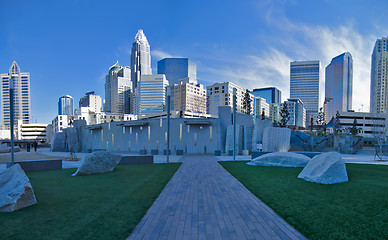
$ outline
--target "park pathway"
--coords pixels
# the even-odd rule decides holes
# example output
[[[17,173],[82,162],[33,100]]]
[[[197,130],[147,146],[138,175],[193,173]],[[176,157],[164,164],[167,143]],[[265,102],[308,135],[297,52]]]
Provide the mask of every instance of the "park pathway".
[[[181,159],[183,163],[135,229],[128,239],[245,239],[306,239],[301,234],[288,224],[271,209],[251,193],[219,164],[214,156],[188,156]]]

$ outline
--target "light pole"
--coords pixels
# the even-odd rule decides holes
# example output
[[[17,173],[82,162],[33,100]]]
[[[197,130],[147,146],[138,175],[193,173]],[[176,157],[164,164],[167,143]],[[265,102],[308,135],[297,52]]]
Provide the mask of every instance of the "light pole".
[[[235,88],[233,88],[233,162],[235,162],[236,154],[236,95],[237,89]]]
[[[166,158],[166,162],[169,163],[169,146],[170,130],[170,95],[168,92],[167,99],[167,147]]]
[[[14,163],[14,90],[13,79],[11,76],[9,86],[9,93],[10,111],[10,124],[11,146],[11,167]]]

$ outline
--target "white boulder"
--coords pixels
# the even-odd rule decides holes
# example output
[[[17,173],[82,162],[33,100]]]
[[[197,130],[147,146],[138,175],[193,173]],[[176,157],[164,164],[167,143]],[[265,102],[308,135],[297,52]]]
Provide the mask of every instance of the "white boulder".
[[[331,184],[344,182],[348,182],[348,177],[345,162],[342,158],[340,154],[336,152],[331,152],[327,153],[323,153],[314,157],[305,167],[302,171],[297,177],[307,181],[325,184]]]
[[[32,187],[28,178],[25,173],[22,169],[19,164],[15,164],[4,171],[0,172],[0,212],[11,212],[37,203]]]
[[[307,165],[310,160],[310,158],[304,155],[291,152],[273,152],[275,153],[271,153],[265,154],[252,160],[251,162],[247,163],[247,164],[255,166],[266,166],[287,167],[303,167]]]
[[[268,127],[264,129],[263,138],[263,152],[286,152],[290,149],[290,145],[291,131],[289,128],[269,127]]]
[[[112,154],[108,152],[104,151],[97,151],[90,154],[84,156],[80,163],[80,165],[76,172],[71,176],[85,175],[108,172],[113,171],[116,165],[120,162],[121,156]]]

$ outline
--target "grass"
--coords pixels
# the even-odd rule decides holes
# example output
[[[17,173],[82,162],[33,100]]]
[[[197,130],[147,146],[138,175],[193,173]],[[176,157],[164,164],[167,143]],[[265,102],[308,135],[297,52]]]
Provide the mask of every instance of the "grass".
[[[130,234],[179,167],[179,163],[171,164],[152,164],[118,165],[113,172],[101,174],[72,177],[71,175],[76,169],[70,169],[36,172],[32,172],[27,174],[32,184],[38,204],[10,213],[0,213],[0,239],[126,239]]]
[[[29,160],[46,159],[60,159],[64,160],[66,158],[62,157],[57,157],[49,156],[41,154],[34,152],[18,152],[14,154],[14,160],[17,161]],[[6,153],[4,154],[0,154],[0,164],[3,164],[7,162],[7,161],[11,161],[11,155],[10,153]]]
[[[246,162],[219,162],[222,166],[234,176],[254,194],[281,216],[285,220],[309,239],[388,239],[388,166],[378,165],[347,164],[349,182],[330,185],[312,183],[296,178],[303,168],[256,167],[247,165]]]

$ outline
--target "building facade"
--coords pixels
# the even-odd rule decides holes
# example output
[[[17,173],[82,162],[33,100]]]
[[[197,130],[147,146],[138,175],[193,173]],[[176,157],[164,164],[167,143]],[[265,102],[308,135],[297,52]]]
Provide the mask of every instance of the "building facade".
[[[88,107],[92,109],[90,110],[96,113],[103,111],[102,110],[102,101],[101,96],[97,95],[96,95],[94,91],[90,91],[86,93],[84,97],[80,98],[79,104],[79,108],[84,107]]]
[[[388,37],[386,38],[383,37],[382,39],[377,39],[373,51],[371,61],[371,76],[370,99],[370,112],[375,113],[385,113],[388,107],[388,96],[387,92],[388,76]]]
[[[191,81],[196,82],[197,82],[197,75],[196,64],[189,59],[187,58],[165,58],[159,61],[158,62],[158,69],[157,67],[158,74],[165,74],[166,78],[169,82],[170,86],[174,86],[175,84],[179,85],[180,83],[180,79],[183,79],[190,78]]]
[[[17,139],[22,140],[34,140],[40,142],[47,142],[47,133],[46,131],[48,124],[31,123],[27,124],[23,124],[21,120],[18,120],[17,135]]]
[[[330,64],[326,67],[325,76],[325,99],[324,103],[325,111],[325,118],[326,124],[335,116],[337,112],[346,112],[352,109],[352,99],[353,77],[353,62],[351,54],[348,51],[342,54],[333,58]]]
[[[265,118],[269,118],[270,116],[270,104],[268,104],[264,98],[254,96],[256,97],[253,98],[254,114],[254,119],[261,119],[262,115],[263,111],[264,112],[264,116]]]
[[[199,84],[195,81],[194,81],[189,78],[181,79],[179,83],[172,86],[173,90],[174,100],[174,110],[182,112],[202,113],[206,113],[206,91],[203,85]]]
[[[288,99],[288,100],[284,102],[286,103],[289,114],[289,119],[287,123],[288,126],[293,126],[302,128],[306,128],[306,110],[303,103],[300,99]],[[280,109],[283,108],[284,104],[285,103],[281,103],[280,105]]]
[[[130,114],[132,107],[131,101],[132,93],[131,71],[128,66],[122,67],[117,61],[116,64],[110,67],[108,75],[106,75],[105,90],[105,99],[104,112],[108,112],[118,114]]]
[[[222,83],[216,83],[210,86],[207,86],[207,113],[216,116],[218,115],[218,106],[228,106],[233,107],[233,89],[236,88],[236,107],[237,107],[236,111],[241,113],[245,111],[243,105],[244,96],[246,91],[245,89],[233,83],[229,82]],[[253,112],[253,96],[254,95],[250,94],[251,100],[251,115]]]
[[[295,61],[290,63],[290,99],[300,99],[303,103],[306,110],[308,120],[312,117],[316,120],[318,115],[321,98],[320,92],[321,80],[321,66],[320,61]]]
[[[152,74],[151,63],[150,46],[146,37],[142,29],[140,29],[137,33],[134,41],[132,45],[131,56],[131,72],[132,88],[134,92],[140,80],[140,75],[148,75]]]
[[[31,119],[31,113],[30,90],[30,73],[26,72],[22,73],[16,61],[13,61],[8,73],[0,74],[1,83],[0,87],[1,97],[1,116],[2,124],[6,126],[10,126],[10,100],[9,91],[11,84],[14,89],[14,125],[17,126],[17,120],[22,120],[24,124],[30,123]]]
[[[139,117],[139,118],[143,115],[156,114],[161,112],[166,111],[166,107],[167,87],[170,85],[164,74],[154,74],[152,75],[141,75],[141,77],[137,87],[135,91],[136,96],[135,107],[135,112]]]
[[[74,113],[74,101],[72,96],[68,95],[63,95],[65,96],[60,97],[58,101],[58,115],[73,115]]]
[[[265,99],[268,104],[277,104],[281,103],[281,91],[275,87],[267,87],[269,88],[264,88],[254,89],[251,93],[256,97],[260,97]]]

